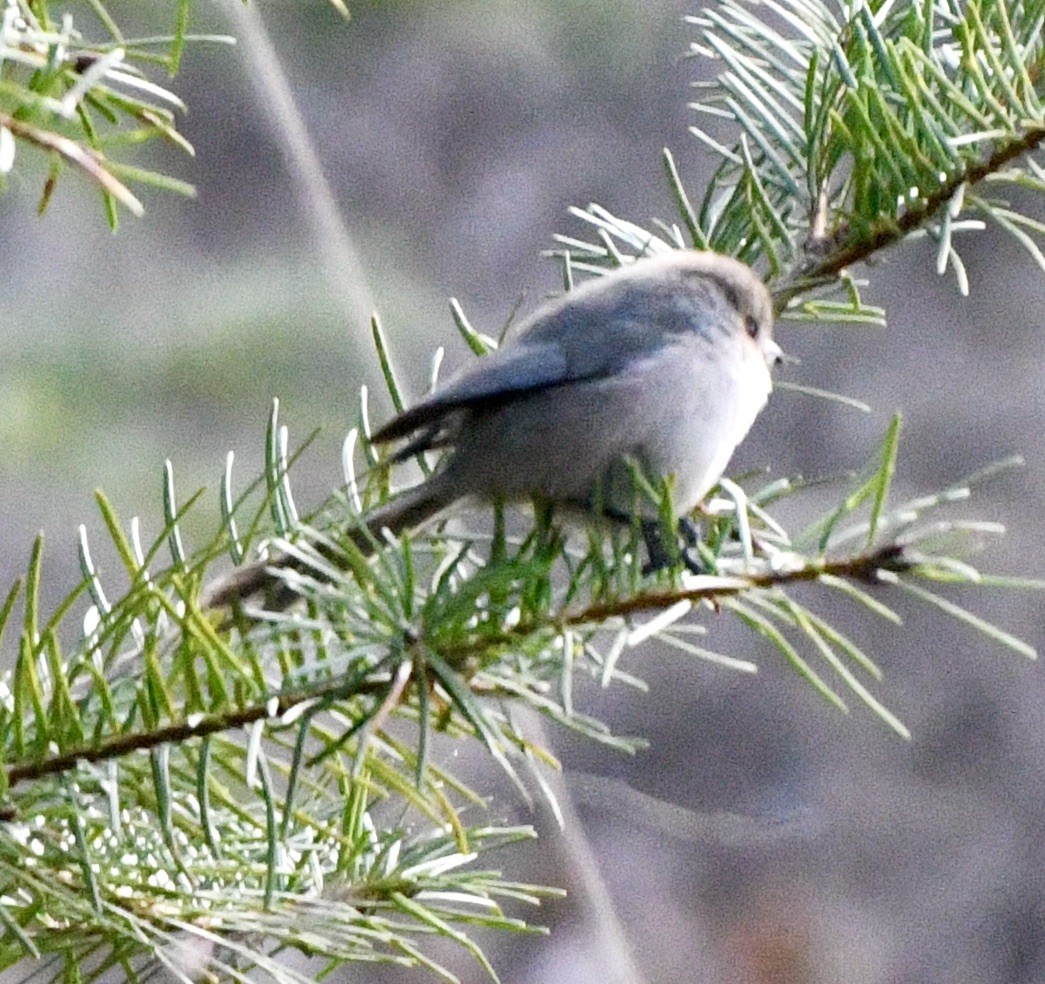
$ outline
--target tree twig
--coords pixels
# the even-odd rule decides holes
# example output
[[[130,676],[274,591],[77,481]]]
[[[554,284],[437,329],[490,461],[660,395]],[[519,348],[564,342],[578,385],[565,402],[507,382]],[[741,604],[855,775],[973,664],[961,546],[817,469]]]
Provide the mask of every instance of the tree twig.
[[[844,228],[834,237],[841,242],[838,248],[828,252],[804,267],[773,292],[775,310],[779,313],[812,285],[834,280],[847,268],[867,260],[875,253],[897,243],[914,231],[924,226],[957,192],[962,185],[974,186],[1022,155],[1032,152],[1045,140],[1045,126],[1030,124],[1022,138],[1000,145],[984,160],[950,176],[946,182],[930,194],[920,199],[897,218],[880,219],[870,225],[866,231],[851,239],[846,236],[848,229]]]

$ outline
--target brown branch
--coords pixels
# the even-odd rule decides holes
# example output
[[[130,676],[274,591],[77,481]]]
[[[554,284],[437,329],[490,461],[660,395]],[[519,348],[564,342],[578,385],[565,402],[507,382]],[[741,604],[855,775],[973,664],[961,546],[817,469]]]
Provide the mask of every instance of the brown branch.
[[[167,743],[175,743],[244,727],[266,718],[277,718],[304,702],[387,692],[387,683],[364,680],[348,686],[340,679],[317,689],[302,690],[277,697],[273,708],[272,699],[236,710],[212,715],[202,715],[193,723],[186,721],[177,722],[152,730],[121,734],[94,745],[77,747],[53,756],[10,766],[7,771],[8,786],[72,770],[81,762],[93,763],[122,757],[133,752],[148,751]]]
[[[951,176],[947,182],[896,218],[882,218],[871,224],[868,234],[842,244],[840,248],[825,255],[774,292],[774,307],[779,314],[791,301],[814,285],[836,279],[846,268],[865,261],[877,252],[897,243],[930,221],[934,215],[952,199],[962,185],[975,186],[1020,156],[1034,151],[1045,138],[1045,125],[1031,124],[1021,138],[997,147],[989,157]]]
[[[875,585],[881,571],[908,572],[915,563],[899,545],[889,545],[864,554],[835,559],[817,559],[791,569],[763,571],[722,578],[720,582],[689,589],[645,593],[564,612],[496,636],[487,636],[466,645],[443,647],[442,656],[458,669],[474,656],[495,646],[513,644],[540,630],[594,624],[644,611],[666,609],[682,601],[695,601],[733,596],[749,591],[795,583],[812,582],[827,574]],[[94,745],[77,747],[53,756],[8,766],[7,776],[8,786],[69,771],[82,762],[100,762],[174,743],[245,727],[265,718],[278,718],[301,703],[377,694],[383,696],[374,720],[383,721],[405,694],[410,673],[394,676],[391,688],[386,680],[333,681],[319,688],[287,693],[266,701],[228,712],[201,716],[199,720],[175,722],[153,730],[121,734]]]
[[[824,576],[835,576],[872,585],[880,583],[880,572],[905,573],[918,564],[901,545],[890,544],[867,553],[835,559],[819,558],[794,568],[725,576],[712,583],[689,589],[650,592],[599,603],[549,616],[539,622],[523,622],[505,632],[484,634],[465,643],[443,647],[441,654],[446,661],[457,668],[494,647],[512,645],[542,630],[558,633],[565,628],[584,626],[643,612],[666,610],[681,601],[712,600],[739,595],[748,591],[816,581]]]
[[[565,615],[559,624],[566,626],[603,622],[611,618],[652,610],[664,610],[682,601],[710,600],[742,594],[748,591],[790,584],[815,581],[826,575],[873,584],[878,584],[880,571],[907,572],[914,564],[906,555],[903,547],[891,544],[868,553],[833,560],[825,558],[814,560],[800,567],[782,570],[773,570],[727,577],[732,584],[717,586],[713,584],[690,589],[644,594],[630,598],[595,604]]]

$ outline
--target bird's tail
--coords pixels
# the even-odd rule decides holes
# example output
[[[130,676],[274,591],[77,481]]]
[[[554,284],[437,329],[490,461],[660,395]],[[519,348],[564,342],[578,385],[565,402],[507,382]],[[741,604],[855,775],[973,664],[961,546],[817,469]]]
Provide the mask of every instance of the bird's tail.
[[[374,536],[380,538],[382,530],[386,529],[397,536],[404,531],[421,526],[451,504],[455,497],[451,493],[445,473],[439,473],[391,499],[363,517],[368,531]],[[369,547],[358,542],[361,537],[356,542],[365,552],[370,553]]]
[[[295,570],[303,572],[310,567],[302,558],[289,554],[281,555],[241,566],[205,585],[201,591],[199,602],[203,609],[233,608],[251,599],[259,599],[269,611],[280,611],[289,607],[297,597],[280,571]],[[452,503],[454,498],[444,474],[437,474],[383,504],[364,517],[365,529],[357,529],[347,534],[364,554],[372,553],[375,540],[380,540],[385,529],[395,535],[424,524]],[[320,549],[328,561],[337,564],[336,548]]]

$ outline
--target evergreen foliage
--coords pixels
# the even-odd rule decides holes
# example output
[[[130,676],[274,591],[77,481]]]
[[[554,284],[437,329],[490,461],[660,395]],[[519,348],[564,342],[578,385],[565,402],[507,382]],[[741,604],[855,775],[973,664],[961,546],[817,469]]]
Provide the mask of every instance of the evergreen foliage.
[[[181,527],[202,493],[180,502],[169,463],[162,478],[163,530],[150,544],[98,494],[106,528],[126,571],[123,585],[100,576],[82,537],[83,583],[51,614],[39,610],[43,541],[0,607],[0,628],[19,634],[17,659],[0,692],[0,895],[0,968],[20,963],[51,979],[96,980],[113,971],[137,982],[162,965],[176,979],[305,981],[348,961],[396,961],[453,980],[425,944],[435,936],[457,942],[497,978],[471,934],[476,927],[532,931],[502,904],[534,903],[552,890],[514,883],[479,864],[497,847],[532,836],[532,830],[491,824],[482,797],[439,763],[434,743],[478,741],[527,795],[554,759],[525,733],[516,711],[525,705],[598,741],[635,747],[574,705],[575,679],[634,684],[623,658],[653,637],[699,659],[752,672],[753,662],[703,648],[701,620],[715,611],[765,640],[835,708],[861,703],[902,736],[907,730],[876,694],[881,675],[870,654],[790,589],[808,584],[804,598],[840,594],[884,620],[899,622],[888,595],[904,594],[957,618],[1002,647],[1033,657],[1030,647],[957,604],[949,587],[1030,588],[1038,584],[982,574],[957,555],[963,536],[998,533],[997,524],[950,520],[946,510],[1006,462],[913,502],[890,503],[900,426],[894,419],[866,472],[841,490],[838,505],[806,530],[787,532],[771,515],[776,501],[804,493],[801,482],[723,481],[705,517],[702,576],[642,572],[638,530],[599,530],[569,539],[544,515],[517,536],[512,518],[497,512],[488,531],[446,526],[358,550],[362,514],[391,493],[394,476],[372,446],[365,391],[344,452],[344,485],[317,511],[302,518],[292,495],[290,441],[274,406],[268,429],[265,473],[239,494],[231,456],[220,489],[223,523],[213,542],[191,550]],[[1014,237],[1043,269],[1042,224],[996,196],[1009,187],[1045,192],[1045,172],[1033,156],[1045,136],[1043,0],[931,0],[837,5],[827,0],[725,1],[692,18],[695,55],[717,59],[721,72],[699,90],[700,138],[721,160],[700,200],[687,195],[671,154],[664,156],[680,217],[647,230],[593,205],[577,214],[594,230],[591,241],[559,237],[565,282],[656,250],[694,246],[731,252],[765,271],[783,317],[879,322],[885,314],[862,303],[853,265],[913,235],[929,235],[967,290],[954,234],[992,223]],[[4,20],[0,131],[83,167],[102,186],[112,217],[116,201],[135,208],[122,169],[100,153],[96,115],[127,140],[178,136],[151,82],[140,102],[120,93],[131,77],[113,52],[146,54],[142,44],[87,45],[51,21],[44,3],[10,2]],[[238,565],[261,549],[297,559],[278,573],[299,603],[285,611],[236,606],[231,615],[201,606],[201,591],[223,554]],[[187,35],[188,3],[181,3],[166,62],[173,68]],[[473,329],[455,304],[453,318],[477,355],[497,343]],[[402,403],[377,321],[373,331],[394,403]],[[63,645],[61,629],[87,606],[81,641]],[[290,949],[312,959],[308,975],[280,956]],[[673,527],[666,489],[648,489]]]
[[[192,156],[193,147],[178,130],[176,113],[187,108],[175,92],[149,78],[149,69],[157,66],[176,76],[186,43],[234,44],[233,37],[189,34],[192,0],[171,2],[172,30],[169,35],[137,38],[126,36],[104,0],[50,5],[44,0],[5,0],[0,21],[0,189],[16,165],[22,166],[23,150],[43,150],[49,162],[37,210],[44,213],[66,166],[81,171],[101,190],[109,226],[117,228],[119,206],[140,217],[145,209],[130,185],[145,185],[192,197],[192,186],[171,176],[122,162],[134,146],[162,138]],[[330,0],[333,6],[347,16],[343,0]]]

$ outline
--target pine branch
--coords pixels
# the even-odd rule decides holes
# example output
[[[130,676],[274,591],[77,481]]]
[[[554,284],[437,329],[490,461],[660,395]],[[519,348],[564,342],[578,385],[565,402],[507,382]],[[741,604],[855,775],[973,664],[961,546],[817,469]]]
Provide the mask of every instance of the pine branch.
[[[906,557],[903,548],[893,544],[837,559],[814,559],[785,570],[777,569],[747,572],[739,576],[702,578],[702,584],[669,591],[647,591],[611,601],[598,602],[578,609],[547,613],[539,624],[531,621],[495,638],[485,637],[482,643],[444,649],[440,655],[451,666],[458,669],[471,662],[487,663],[490,648],[506,646],[532,635],[574,627],[601,625],[617,618],[645,612],[673,610],[679,603],[709,601],[714,605],[726,597],[745,594],[757,588],[778,587],[830,577],[871,584],[880,583],[882,572],[907,573],[919,563]],[[403,699],[407,676],[391,693],[386,685],[369,680],[333,681],[325,684],[306,687],[295,692],[272,694],[258,703],[213,715],[197,713],[190,720],[123,734],[90,744],[66,749],[62,753],[31,762],[9,764],[7,771],[7,787],[79,768],[80,763],[100,763],[167,744],[202,739],[217,733],[237,730],[263,720],[281,718],[306,704],[380,694],[385,697],[383,717],[387,717],[389,695],[397,706]],[[421,644],[424,640],[415,636],[409,640],[409,645]],[[375,729],[382,723],[374,719]]]
[[[1033,127],[1022,137],[997,148],[985,159],[952,176],[937,190],[903,212],[898,219],[879,219],[865,230],[853,235],[843,226],[834,237],[839,246],[827,249],[818,259],[808,261],[790,280],[774,291],[774,302],[778,312],[786,310],[790,303],[814,285],[838,279],[852,266],[865,262],[875,255],[907,238],[910,234],[925,227],[966,188],[975,187],[990,177],[1000,174],[1012,163],[1036,150],[1045,138],[1045,125]]]
[[[836,558],[808,558],[789,568],[750,571],[722,579],[711,576],[706,584],[664,592],[641,593],[619,601],[601,602],[564,615],[560,622],[565,625],[601,623],[613,618],[650,610],[664,610],[674,607],[680,602],[719,601],[726,597],[743,595],[758,589],[767,589],[834,577],[872,586],[883,583],[882,573],[907,574],[918,566],[919,560],[909,557],[902,546],[890,543],[872,550]]]
[[[690,128],[720,162],[698,205],[687,194],[673,156],[665,151],[666,168],[683,227],[658,221],[651,230],[619,218],[596,205],[573,213],[596,229],[598,241],[557,237],[571,267],[596,272],[631,256],[689,246],[728,253],[766,268],[777,308],[791,318],[881,323],[884,312],[863,304],[851,268],[914,235],[928,235],[938,243],[937,270],[954,269],[962,293],[969,292],[965,270],[955,244],[955,233],[983,229],[985,219],[1012,236],[1044,270],[1045,254],[1034,238],[1044,234],[1040,221],[970,192],[981,184],[1019,186],[1040,197],[1045,191],[1045,173],[1033,158],[1045,135],[1045,52],[1039,3],[984,0],[911,5],[835,5],[791,0],[769,4],[756,0],[725,0],[688,19],[701,33],[693,52],[722,66],[713,81],[698,84],[700,98],[691,105],[709,125]]]
[[[529,829],[465,822],[486,803],[437,759],[434,739],[479,741],[525,796],[555,757],[520,726],[513,711],[525,706],[614,748],[637,747],[577,706],[574,680],[635,684],[625,658],[654,637],[688,656],[747,673],[774,652],[835,709],[855,698],[902,737],[907,730],[874,693],[882,675],[870,654],[816,609],[827,595],[841,595],[881,620],[900,622],[891,598],[933,607],[1000,645],[1031,658],[1032,648],[958,603],[955,589],[1042,589],[1042,584],[983,575],[958,552],[962,544],[1001,532],[999,525],[944,516],[986,473],[911,502],[889,505],[900,431],[897,417],[864,472],[841,489],[838,503],[806,530],[789,534],[771,515],[779,499],[803,494],[801,482],[724,483],[707,511],[699,550],[707,575],[642,571],[639,528],[591,529],[587,540],[568,539],[544,513],[517,538],[496,513],[491,534],[442,530],[357,546],[368,510],[388,500],[394,478],[371,443],[366,394],[346,446],[344,490],[303,519],[291,491],[289,438],[274,404],[266,435],[264,473],[236,496],[230,458],[220,487],[220,533],[194,551],[183,523],[201,496],[178,503],[171,465],[163,471],[162,532],[146,546],[99,494],[105,528],[124,571],[123,584],[98,569],[82,534],[83,582],[50,614],[41,611],[42,539],[23,578],[0,603],[0,632],[20,619],[16,667],[0,682],[1,822],[0,827],[1,969],[31,957],[43,971],[91,980],[116,967],[130,980],[146,980],[161,966],[176,974],[241,979],[254,966],[281,982],[301,979],[277,954],[289,948],[315,960],[315,979],[346,962],[381,959],[451,977],[426,951],[432,936],[455,942],[495,975],[470,933],[477,926],[526,931],[500,904],[535,904],[548,890],[513,883],[475,864],[491,850],[533,835]],[[729,252],[765,268],[790,316],[881,319],[861,301],[849,267],[918,232],[936,237],[943,264],[962,270],[952,237],[979,214],[1009,232],[1038,260],[1041,223],[975,191],[990,182],[1045,192],[1045,174],[1033,159],[1043,133],[1041,2],[978,0],[906,6],[724,0],[696,19],[700,51],[723,69],[695,107],[732,131],[697,133],[722,161],[699,204],[690,201],[671,155],[665,161],[682,222],[646,229],[594,206],[579,215],[595,229],[595,242],[561,238],[565,283],[648,252],[694,245]],[[101,3],[94,5],[113,39],[95,46],[36,34],[0,53],[14,65],[50,60],[52,92],[8,86],[0,100],[0,164],[16,137],[86,168],[116,196],[129,172],[114,165],[92,125],[94,109],[178,143],[171,113],[120,92],[116,48],[149,62],[156,54],[128,47]],[[293,558],[272,566],[290,605],[215,613],[201,605],[216,560],[227,551],[237,566],[261,556]],[[751,642],[738,656],[700,646],[712,617],[745,626]],[[64,99],[78,114],[53,127],[25,121],[6,98],[56,114]],[[476,355],[493,345],[454,306],[454,321]],[[400,398],[383,334],[375,321],[374,338],[393,404]],[[188,3],[180,0],[177,33],[164,57],[175,66],[187,39]],[[667,530],[675,530],[668,487],[651,492]],[[79,639],[61,631],[90,598]],[[53,30],[27,17],[20,30]]]
[[[0,713],[8,783],[0,832],[0,882],[24,892],[26,859],[51,873],[31,888],[18,918],[23,940],[1,963],[56,946],[52,928],[36,925],[29,912],[68,913],[84,946],[111,946],[131,928],[138,976],[173,945],[172,928],[208,941],[209,966],[224,967],[221,951],[242,931],[296,947],[300,901],[321,882],[333,890],[330,930],[347,942],[321,950],[330,965],[365,957],[364,934],[384,910],[432,927],[482,956],[454,922],[466,916],[459,909],[429,909],[428,893],[490,905],[495,894],[532,901],[541,893],[471,871],[472,854],[529,832],[465,826],[447,792],[477,804],[475,794],[429,759],[430,731],[480,740],[524,791],[517,768],[554,760],[517,730],[509,706],[522,703],[597,740],[632,747],[573,705],[571,675],[629,682],[620,657],[654,637],[692,656],[750,672],[754,664],[695,645],[701,600],[768,641],[831,705],[846,708],[831,676],[902,736],[906,729],[867,688],[881,674],[860,647],[786,590],[803,582],[841,593],[885,619],[896,614],[868,591],[901,587],[1027,656],[1030,648],[914,581],[986,584],[991,581],[932,545],[946,534],[994,532],[989,525],[943,523],[932,515],[969,494],[964,483],[889,511],[884,508],[895,459],[897,427],[890,427],[876,463],[823,521],[792,542],[766,511],[773,501],[801,490],[780,482],[711,505],[706,528],[708,575],[667,582],[643,575],[636,531],[595,534],[580,553],[543,520],[523,539],[428,536],[388,544],[365,563],[338,567],[330,523],[358,527],[347,501],[336,498],[315,517],[286,526],[291,503],[283,429],[274,415],[270,422],[269,474],[255,483],[263,500],[233,499],[229,474],[223,487],[226,532],[192,558],[180,529],[187,506],[177,506],[169,469],[164,476],[166,525],[150,549],[122,540],[121,524],[105,498],[98,499],[132,586],[113,602],[85,550],[85,581],[97,606],[81,651],[64,655],[37,602],[42,552],[35,550],[25,584],[21,654]],[[265,514],[296,541],[273,541],[273,549],[294,549],[304,563],[287,580],[303,611],[235,620],[224,638],[194,606],[198,563],[207,566],[229,538],[246,554]],[[158,872],[178,871],[184,889],[169,885],[163,912],[143,917],[150,895],[137,868],[116,863],[146,840]],[[359,835],[382,798],[402,799],[443,833],[386,828],[382,834]],[[378,956],[430,965],[403,924],[386,927],[389,950]],[[386,478],[374,469],[356,492],[362,504],[389,495]],[[275,861],[301,843],[314,844],[308,871]],[[147,569],[166,545],[175,564],[169,571]],[[518,931],[524,925],[492,908],[491,924]],[[437,884],[419,876],[418,855],[440,872]],[[13,590],[0,610],[0,631],[16,611]],[[100,901],[108,914],[101,923],[83,899]],[[84,828],[68,827],[69,808]]]
[[[56,645],[51,628],[41,631],[35,605],[27,603],[23,655],[15,675],[16,694],[24,693],[6,714],[0,708],[0,734],[18,735],[14,754],[8,753],[8,786],[192,739],[196,740],[263,722],[286,728],[306,710],[339,708],[357,723],[348,734],[380,732],[390,712],[420,707],[433,686],[441,688],[440,700],[459,714],[461,723],[492,748],[501,745],[500,726],[469,696],[489,694],[489,680],[509,674],[517,652],[526,651],[558,678],[562,633],[575,630],[595,633],[648,611],[685,615],[695,603],[765,593],[776,598],[786,586],[803,582],[846,583],[853,595],[895,577],[934,577],[951,562],[916,550],[916,542],[897,538],[929,508],[940,507],[954,492],[901,509],[902,524],[880,513],[895,459],[895,435],[891,429],[879,467],[825,520],[809,555],[799,552],[759,506],[741,523],[735,510],[718,517],[708,533],[713,573],[661,589],[638,569],[640,553],[633,530],[615,535],[610,564],[599,536],[579,558],[553,529],[541,525],[512,552],[495,542],[485,562],[462,542],[444,539],[425,545],[436,552],[424,565],[442,572],[429,590],[421,589],[419,561],[409,540],[368,560],[347,553],[350,563],[338,564],[337,545],[323,536],[313,550],[303,525],[293,549],[299,567],[285,572],[288,589],[299,595],[308,615],[272,614],[269,622],[239,621],[240,642],[231,650],[188,596],[183,573],[148,575],[125,547],[136,586],[97,622],[84,655],[110,668],[108,678],[83,677],[87,665],[79,655],[64,670],[52,654],[49,686],[32,670],[34,655]],[[324,658],[306,671],[300,657],[272,666],[271,641],[300,639],[302,634],[324,640]],[[831,554],[831,545],[853,537],[839,522],[873,500],[867,550]],[[41,712],[29,730],[19,724],[18,708],[61,696],[66,720],[54,719],[45,729]],[[732,538],[752,524],[766,527],[765,560]],[[143,659],[148,670],[144,679],[120,677],[120,666],[141,666]],[[37,552],[27,581],[31,598],[40,579]],[[146,633],[134,625],[163,613],[168,617]],[[166,668],[155,660],[163,652],[182,654]],[[535,679],[523,689],[537,698],[545,679]],[[541,698],[544,709],[569,719],[566,704],[553,709]],[[107,525],[118,532],[118,523],[106,503]],[[210,677],[192,681],[200,661]],[[143,641],[122,653],[129,635]],[[179,542],[168,527],[159,539]],[[487,610],[476,609],[479,597],[490,599]],[[283,481],[268,481],[269,489],[284,488]]]
[[[70,748],[58,755],[27,763],[10,765],[7,770],[7,788],[16,784],[76,770],[82,763],[93,764],[119,759],[136,752],[149,751],[164,745],[203,739],[215,734],[239,730],[260,721],[281,717],[307,703],[383,693],[388,689],[380,684],[355,680],[350,686],[337,682],[289,694],[275,695],[262,703],[214,715],[197,714],[190,720],[119,735],[88,745]]]
[[[233,44],[233,37],[190,34],[190,0],[171,0],[175,29],[172,35],[137,39],[125,36],[103,0],[93,0],[89,6],[108,37],[89,39],[78,29],[82,12],[79,4],[9,0],[0,18],[0,180],[17,168],[30,169],[30,163],[23,163],[20,148],[31,146],[46,152],[50,163],[37,209],[42,212],[48,207],[66,163],[92,180],[102,193],[109,225],[116,228],[119,205],[138,218],[145,210],[128,183],[144,184],[189,197],[196,193],[190,184],[154,171],[137,168],[119,159],[137,144],[160,138],[192,156],[193,148],[177,128],[174,112],[187,109],[179,97],[170,89],[148,78],[148,71],[158,64],[172,77],[177,73],[187,43]],[[329,0],[332,6],[347,18],[345,0]]]

